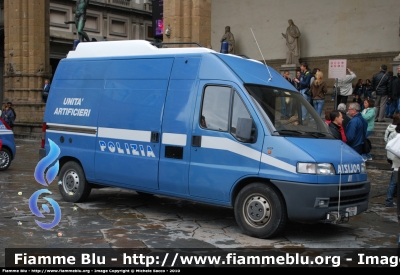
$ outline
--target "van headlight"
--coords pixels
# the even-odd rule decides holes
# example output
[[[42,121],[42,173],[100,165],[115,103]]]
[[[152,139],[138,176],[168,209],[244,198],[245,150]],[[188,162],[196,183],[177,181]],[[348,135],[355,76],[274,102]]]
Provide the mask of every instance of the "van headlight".
[[[310,174],[329,175],[334,175],[335,171],[333,165],[329,163],[298,163],[297,166],[297,172],[299,173]]]
[[[361,173],[366,173],[367,169],[366,171],[366,164],[367,163],[363,162],[361,164]]]

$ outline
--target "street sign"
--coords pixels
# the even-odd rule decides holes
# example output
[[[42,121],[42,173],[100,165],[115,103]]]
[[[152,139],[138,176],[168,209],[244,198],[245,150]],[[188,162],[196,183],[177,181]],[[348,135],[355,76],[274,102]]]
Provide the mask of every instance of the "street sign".
[[[334,60],[329,60],[328,77],[329,78],[333,78],[333,79],[337,78],[338,79],[344,78],[346,76],[347,64],[347,60],[345,59],[336,59]]]

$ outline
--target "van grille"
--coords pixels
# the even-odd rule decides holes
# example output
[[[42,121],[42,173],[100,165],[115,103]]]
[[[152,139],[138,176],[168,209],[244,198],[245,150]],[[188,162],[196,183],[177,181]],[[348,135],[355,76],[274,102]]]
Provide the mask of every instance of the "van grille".
[[[369,197],[369,193],[367,193],[363,194],[350,196],[344,196],[340,197],[340,205],[355,205],[353,204],[361,203],[367,201]],[[329,203],[329,207],[339,206],[338,205],[339,197],[331,197]]]
[[[348,186],[346,185],[342,185],[340,188],[341,191],[350,190],[360,189],[364,187],[364,184],[359,184],[357,185],[352,185]],[[339,191],[339,186],[338,189]]]

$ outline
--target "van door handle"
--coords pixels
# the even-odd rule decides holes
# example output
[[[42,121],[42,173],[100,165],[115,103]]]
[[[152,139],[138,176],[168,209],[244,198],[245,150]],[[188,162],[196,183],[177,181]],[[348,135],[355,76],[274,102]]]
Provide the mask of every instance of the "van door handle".
[[[193,136],[192,139],[192,146],[195,147],[201,147],[201,136]]]
[[[157,132],[151,132],[151,142],[156,143],[160,142],[159,141],[159,133]]]

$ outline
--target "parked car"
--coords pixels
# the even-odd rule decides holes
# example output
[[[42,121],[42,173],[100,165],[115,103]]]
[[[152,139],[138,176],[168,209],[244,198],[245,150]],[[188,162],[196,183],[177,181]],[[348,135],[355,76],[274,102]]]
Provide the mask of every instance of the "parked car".
[[[1,142],[0,153],[0,171],[3,171],[7,169],[10,165],[16,154],[16,147],[14,138],[14,134],[12,130],[6,122],[2,119],[0,119],[0,138]]]

